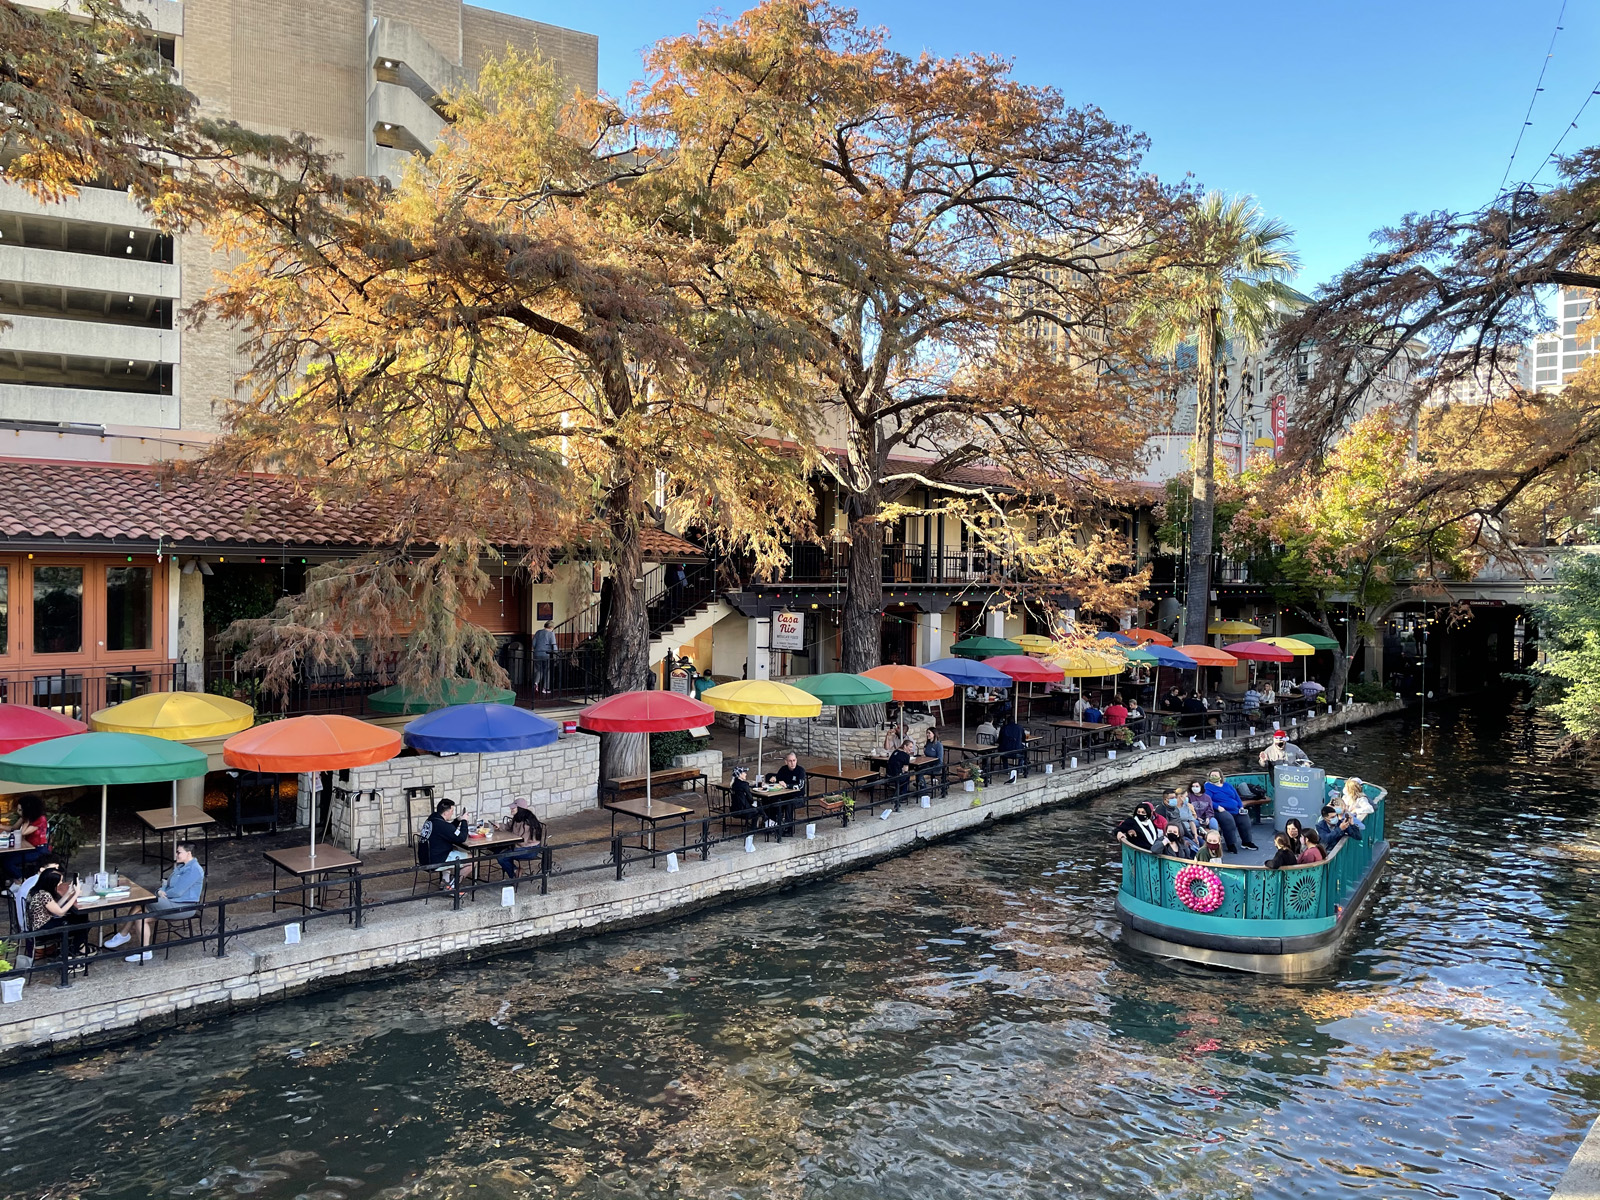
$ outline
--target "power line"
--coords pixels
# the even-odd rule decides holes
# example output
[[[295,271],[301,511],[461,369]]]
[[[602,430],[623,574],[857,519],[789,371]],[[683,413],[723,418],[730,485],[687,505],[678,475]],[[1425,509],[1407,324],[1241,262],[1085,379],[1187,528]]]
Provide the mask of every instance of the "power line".
[[[1555,27],[1552,33],[1546,57],[1543,62],[1525,116],[1523,124],[1519,131],[1499,189],[1504,189],[1527,128],[1531,126],[1531,115],[1539,93],[1543,91],[1543,81],[1553,54],[1553,49],[1558,35],[1561,31],[1567,0],[1562,0]]]
[[[1600,81],[1598,79],[1585,98],[1574,117],[1564,130],[1538,170],[1530,178],[1528,182],[1532,183],[1554,159],[1561,146],[1571,131],[1577,128],[1579,118],[1581,118],[1595,95],[1600,95]]]

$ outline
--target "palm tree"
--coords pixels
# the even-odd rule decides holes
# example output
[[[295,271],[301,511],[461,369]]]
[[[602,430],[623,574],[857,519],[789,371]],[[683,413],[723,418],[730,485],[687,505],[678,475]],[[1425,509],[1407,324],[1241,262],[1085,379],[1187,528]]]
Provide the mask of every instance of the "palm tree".
[[[1161,355],[1174,356],[1182,346],[1193,341],[1196,351],[1197,410],[1193,448],[1194,471],[1190,513],[1190,550],[1183,641],[1204,641],[1207,622],[1215,495],[1215,447],[1218,410],[1218,367],[1230,340],[1247,352],[1259,346],[1296,295],[1286,282],[1299,267],[1298,257],[1288,245],[1293,232],[1280,221],[1264,216],[1253,197],[1209,193],[1186,215],[1184,246],[1159,298],[1147,305],[1156,327],[1155,350]]]

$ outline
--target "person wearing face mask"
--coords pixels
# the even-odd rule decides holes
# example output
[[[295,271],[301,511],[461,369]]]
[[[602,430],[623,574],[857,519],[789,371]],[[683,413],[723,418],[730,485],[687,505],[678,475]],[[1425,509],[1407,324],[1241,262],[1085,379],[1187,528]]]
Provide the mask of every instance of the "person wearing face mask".
[[[1116,836],[1119,841],[1143,850],[1155,850],[1161,841],[1159,832],[1155,824],[1152,808],[1147,802],[1141,802],[1136,805],[1132,815],[1120,822],[1115,831]]]
[[[1253,839],[1250,815],[1236,789],[1225,781],[1220,771],[1209,772],[1209,780],[1204,786],[1204,790],[1212,801],[1213,811],[1230,853],[1237,853],[1239,847],[1257,849]]]
[[[1183,802],[1191,808],[1195,815],[1197,837],[1203,839],[1207,829],[1219,829],[1219,824],[1215,818],[1211,800],[1205,793],[1201,782],[1193,778],[1189,783],[1183,797]]]

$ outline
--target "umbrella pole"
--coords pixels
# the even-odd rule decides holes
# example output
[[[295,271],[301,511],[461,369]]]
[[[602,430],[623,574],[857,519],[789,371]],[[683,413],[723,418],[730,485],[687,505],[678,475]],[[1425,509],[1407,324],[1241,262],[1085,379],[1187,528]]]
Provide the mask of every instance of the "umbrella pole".
[[[650,735],[647,733],[643,735],[646,739],[646,769],[647,813],[653,812],[652,779],[651,765],[649,759],[649,739]],[[652,848],[655,840],[651,838]]]
[[[966,689],[964,686],[961,691],[961,732],[960,741],[965,744],[965,711]]]
[[[835,704],[836,716],[836,745],[837,767],[842,777],[842,734],[840,713],[841,705]],[[841,777],[841,786],[843,781]]]
[[[313,773],[310,791],[310,820],[309,853],[311,863],[315,863],[318,782],[320,784],[320,776]]]
[[[481,776],[484,754],[481,750],[477,756],[475,787],[474,799],[478,801],[481,810],[482,799],[481,798]],[[480,810],[480,819],[482,815]]]
[[[107,785],[102,783],[100,814],[100,841],[99,874],[104,877],[106,871],[107,819]]]
[[[172,782],[172,816],[175,822],[178,816],[178,783],[175,778]]]

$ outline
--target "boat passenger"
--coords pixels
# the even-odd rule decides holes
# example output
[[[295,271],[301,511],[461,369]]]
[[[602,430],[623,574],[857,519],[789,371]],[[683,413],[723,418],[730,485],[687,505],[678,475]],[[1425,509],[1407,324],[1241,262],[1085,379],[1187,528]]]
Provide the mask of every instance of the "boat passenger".
[[[1218,830],[1209,830],[1206,836],[1206,840],[1196,857],[1199,862],[1220,862],[1224,860],[1224,853],[1221,835]]]
[[[1197,845],[1185,837],[1179,825],[1173,824],[1165,830],[1159,852],[1163,856],[1181,859],[1193,859],[1197,851]]]
[[[1274,839],[1275,853],[1266,865],[1273,870],[1298,865],[1299,859],[1290,837],[1283,833],[1278,833]]]
[[[1304,849],[1304,830],[1302,822],[1297,818],[1291,817],[1287,819],[1284,832],[1290,839],[1291,847],[1297,855]]]
[[[1279,763],[1291,765],[1311,765],[1311,759],[1297,745],[1289,742],[1287,732],[1281,729],[1274,732],[1272,743],[1259,754],[1258,761],[1263,766]]]
[[[1298,861],[1304,865],[1314,864],[1325,860],[1320,844],[1320,835],[1314,827],[1304,832],[1304,847],[1300,853]]]
[[[1344,780],[1341,809],[1359,820],[1363,820],[1375,811],[1365,792],[1362,780],[1355,775]]]
[[[1167,788],[1163,794],[1160,800],[1154,803],[1153,807],[1158,828],[1163,830],[1169,826],[1179,822],[1179,804],[1178,795],[1175,789]]]
[[[1162,839],[1154,822],[1154,814],[1150,804],[1139,801],[1130,817],[1126,818],[1116,827],[1115,836],[1120,842],[1146,850],[1155,850]]]
[[[1190,806],[1196,815],[1197,833],[1210,829],[1219,829],[1219,824],[1216,818],[1211,800],[1204,792],[1202,782],[1196,779],[1190,781],[1183,801]]]
[[[1175,820],[1186,838],[1198,845],[1205,822],[1201,820],[1195,806],[1187,793],[1180,793],[1175,789],[1168,789],[1167,800],[1174,808],[1176,812]]]
[[[1237,789],[1225,782],[1220,771],[1210,771],[1204,790],[1212,802],[1213,810],[1231,852],[1237,853],[1239,846],[1251,849],[1258,848],[1252,839],[1250,812],[1244,806]]]
[[[1359,819],[1338,811],[1333,805],[1324,805],[1321,811],[1321,817],[1316,827],[1325,855],[1330,857],[1342,839],[1360,840],[1364,832],[1364,826]]]

